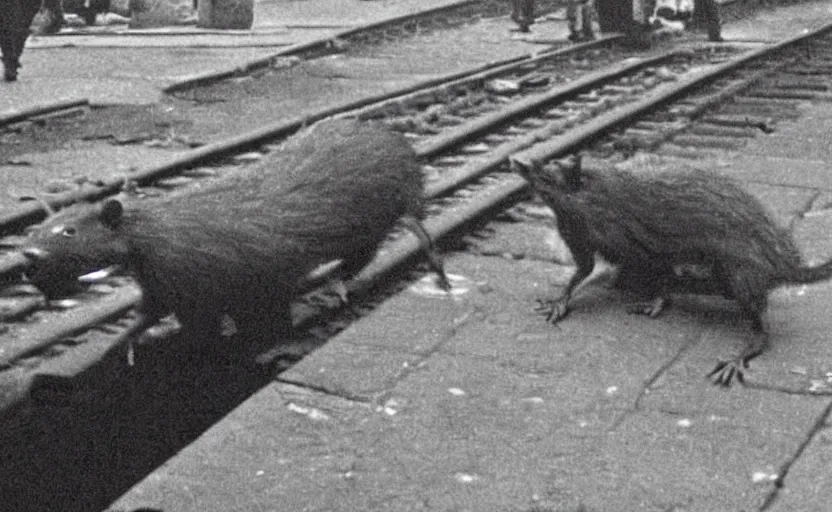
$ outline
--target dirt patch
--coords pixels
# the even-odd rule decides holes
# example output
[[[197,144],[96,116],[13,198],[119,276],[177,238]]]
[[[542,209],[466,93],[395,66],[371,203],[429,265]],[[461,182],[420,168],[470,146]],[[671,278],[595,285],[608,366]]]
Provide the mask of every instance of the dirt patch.
[[[173,112],[173,108],[165,105],[126,105],[107,107],[94,107],[86,111],[63,117],[53,117],[46,120],[37,120],[16,124],[0,132],[0,164],[24,165],[26,160],[19,157],[31,153],[39,153],[57,150],[65,147],[72,141],[104,140],[116,145],[134,144],[169,145],[174,142],[189,145],[188,141],[180,137],[183,131],[192,125],[192,121]]]

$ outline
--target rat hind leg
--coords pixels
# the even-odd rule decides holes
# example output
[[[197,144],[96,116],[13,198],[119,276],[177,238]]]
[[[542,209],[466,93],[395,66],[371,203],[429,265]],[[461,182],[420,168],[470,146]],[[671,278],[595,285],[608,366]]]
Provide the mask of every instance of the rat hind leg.
[[[769,340],[764,317],[767,307],[767,286],[766,277],[757,275],[753,271],[743,268],[734,268],[730,274],[729,285],[731,295],[739,302],[743,315],[751,322],[751,333],[743,348],[738,355],[731,359],[719,362],[714,369],[708,375],[715,384],[729,388],[734,378],[742,384],[744,380],[744,370],[748,368],[750,361],[761,354],[767,349]]]

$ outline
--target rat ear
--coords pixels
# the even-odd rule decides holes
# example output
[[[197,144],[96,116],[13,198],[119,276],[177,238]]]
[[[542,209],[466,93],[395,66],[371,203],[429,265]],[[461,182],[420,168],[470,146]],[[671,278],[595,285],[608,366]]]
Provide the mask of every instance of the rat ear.
[[[115,228],[120,224],[123,213],[123,206],[121,202],[115,199],[109,199],[102,206],[99,215],[101,222],[105,225],[111,228]]]
[[[530,176],[533,176],[539,169],[539,165],[535,162],[515,155],[509,156],[510,167],[512,171],[517,173],[531,182]]]

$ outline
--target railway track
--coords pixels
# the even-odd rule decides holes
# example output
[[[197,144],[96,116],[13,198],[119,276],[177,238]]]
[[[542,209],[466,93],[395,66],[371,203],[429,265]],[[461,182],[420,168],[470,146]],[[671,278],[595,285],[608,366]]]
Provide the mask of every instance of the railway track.
[[[447,6],[406,15],[341,31],[333,37],[289,47],[265,58],[250,61],[241,66],[218,72],[214,71],[173,84],[165,88],[164,92],[187,98],[188,90],[221,80],[259,73],[270,68],[281,68],[285,63],[287,58],[294,62],[298,60],[311,60],[342,51],[346,48],[364,48],[383,44],[392,41],[398,41],[422,34],[454,28],[465,24],[476,23],[479,19],[509,15],[511,11],[510,3],[499,0],[464,0]],[[536,12],[539,17],[567,4],[561,0],[545,0],[536,4]]]
[[[637,149],[693,156],[709,144],[739,143],[756,133],[772,129],[778,120],[793,115],[792,102],[808,98],[822,100],[830,94],[823,78],[832,72],[832,55],[819,43],[830,39],[827,28],[754,51],[707,45],[647,55],[621,62],[620,49],[591,46],[579,48],[577,52],[551,52],[374,103],[341,108],[274,126],[196,151],[184,158],[139,173],[138,184],[158,188],[187,189],[195,180],[245,169],[229,156],[232,152],[273,150],[278,141],[305,123],[333,115],[379,119],[410,137],[418,153],[426,159],[427,195],[431,201],[425,226],[439,240],[526,197],[526,182],[506,170],[508,157],[521,151],[542,162],[581,150],[606,161],[621,161]],[[13,250],[21,236],[9,235],[0,242],[7,250],[0,259],[3,277],[9,282],[0,299],[0,383],[7,418],[20,413],[33,389],[25,374],[47,374],[72,380],[109,356],[111,365],[124,364],[117,343],[119,333],[132,321],[129,313],[139,294],[127,278],[117,278],[69,300],[46,303],[26,285],[13,281],[25,263]],[[392,284],[385,277],[401,272],[418,248],[417,240],[408,234],[396,233],[373,262],[348,284],[351,292],[362,299],[356,309],[368,309],[382,295],[401,288],[401,280]],[[297,325],[331,324],[324,338],[349,324],[351,313],[339,314],[336,299],[323,290],[313,290],[300,301],[295,317]],[[2,220],[6,234],[38,220],[40,207],[23,208]],[[60,206],[82,199],[97,199],[117,192],[122,183],[112,183],[83,194],[68,194],[51,201]],[[166,344],[176,324],[166,321],[150,344]]]
[[[788,83],[776,78],[773,86],[758,87],[744,94],[749,98],[803,99],[828,94],[814,73],[824,70],[822,55],[814,51],[808,64],[806,47],[812,36],[808,34],[774,47],[744,53],[732,48],[703,47],[657,54],[610,65],[621,57],[618,51],[590,46],[578,52],[552,52],[352,110],[341,109],[275,126],[207,147],[157,168],[138,173],[135,178],[139,185],[153,184],[155,188],[182,188],[202,177],[223,173],[218,169],[193,166],[232,151],[244,151],[258,145],[261,152],[274,149],[276,141],[303,125],[331,114],[381,120],[410,137],[418,154],[425,158],[426,196],[432,200],[426,225],[438,240],[525,193],[525,181],[504,171],[508,156],[527,149],[541,162],[587,148],[593,154],[630,152],[635,148],[655,148],[672,139],[666,150],[677,151],[702,115],[770,76],[793,77]],[[110,327],[100,327],[130,310],[139,300],[138,290],[123,278],[78,297],[46,304],[41,296],[17,283],[7,288],[0,304],[0,315],[4,320],[0,368],[10,369],[81,343],[77,335],[91,329],[118,332],[126,324],[123,318]],[[387,274],[393,272],[417,252],[416,238],[401,235],[363,272],[349,284],[350,292],[360,296]],[[733,133],[740,140],[756,127],[769,128],[770,121],[758,115],[736,114],[732,117],[706,118],[722,144]],[[18,236],[8,236],[1,242],[8,250],[0,258],[0,274],[11,280],[25,267],[25,258],[12,250],[22,239]],[[118,192],[123,182],[114,182],[80,194],[68,194],[50,201],[59,207],[79,200],[94,200]],[[0,225],[8,231],[37,220],[42,211],[37,204],[9,215]],[[599,69],[589,72],[564,66],[564,61],[583,63],[591,60]],[[694,95],[668,109],[655,111],[662,105],[697,88]],[[315,315],[307,313],[298,320],[302,325]],[[612,130],[630,124],[620,133],[608,135]],[[653,115],[633,124],[633,120],[648,114]],[[778,60],[774,66],[767,59]]]
[[[644,91],[674,79],[697,66],[728,58],[732,51],[707,48],[682,54],[672,51],[609,66],[621,58],[621,51],[589,46],[582,51],[552,52],[492,70],[336,115],[380,119],[411,137],[418,154],[430,162],[425,168],[427,197],[435,200],[428,223],[435,226],[435,236],[440,237],[479,213],[487,205],[496,201],[488,186],[470,199],[461,201],[452,194],[471,195],[463,188],[501,166],[512,153],[579,124],[619,105],[634,101]],[[43,314],[44,302],[39,295],[21,298],[13,294],[1,308],[7,319],[24,320],[8,325],[0,361],[0,367],[9,367],[61,344],[65,340],[124,313],[138,303],[138,290],[115,280],[103,301],[95,287],[91,294],[54,304],[70,308],[57,314],[70,320],[49,320],[33,332],[28,317]],[[205,176],[240,171],[239,165],[209,169],[188,167],[218,155],[227,156],[230,151],[245,151],[267,139],[283,138],[303,124],[326,116],[326,112],[306,119],[281,124],[197,150],[187,157],[132,175],[134,182],[158,189],[183,188]],[[370,268],[350,284],[351,291],[358,295],[412,256],[418,247],[415,238],[403,237],[398,246],[387,251],[391,256]],[[52,205],[58,207],[80,200],[95,200],[120,191],[124,181],[116,180],[103,186],[53,198]],[[43,216],[41,205],[33,204],[8,215],[0,225],[16,229]],[[0,258],[0,275],[13,276],[25,267],[25,258],[12,251]],[[509,197],[520,189],[496,187],[501,196]],[[7,237],[4,243],[11,248],[22,239]],[[441,212],[467,212],[462,216],[449,218]],[[273,149],[276,141],[258,148],[262,153]],[[589,61],[597,71],[586,73]],[[579,69],[571,69],[570,61],[580,63]],[[546,108],[544,115],[535,113]]]

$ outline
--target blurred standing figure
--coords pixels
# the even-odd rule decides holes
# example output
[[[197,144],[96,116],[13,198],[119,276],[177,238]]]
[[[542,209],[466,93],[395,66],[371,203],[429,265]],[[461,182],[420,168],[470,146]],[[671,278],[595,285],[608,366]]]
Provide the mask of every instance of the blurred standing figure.
[[[721,22],[717,0],[695,0],[694,20],[699,23],[705,26],[708,34],[709,41],[719,42],[723,41],[721,34]]]
[[[17,80],[17,70],[20,65],[19,60],[29,34],[30,26],[34,17],[41,7],[41,0],[0,0],[0,52],[2,56],[4,71],[4,80],[9,82]]]
[[[567,16],[569,32],[568,40],[575,42],[594,40],[595,38],[592,27],[593,11],[593,0],[569,0],[567,8]]]
[[[518,26],[520,32],[529,32],[530,25],[534,24],[534,0],[511,0],[512,4],[512,11],[511,18]]]
[[[64,23],[64,12],[62,4],[62,0],[42,0],[44,13],[46,21],[40,28],[39,32],[43,34],[53,34],[58,32]],[[24,2],[28,0],[20,0]]]

